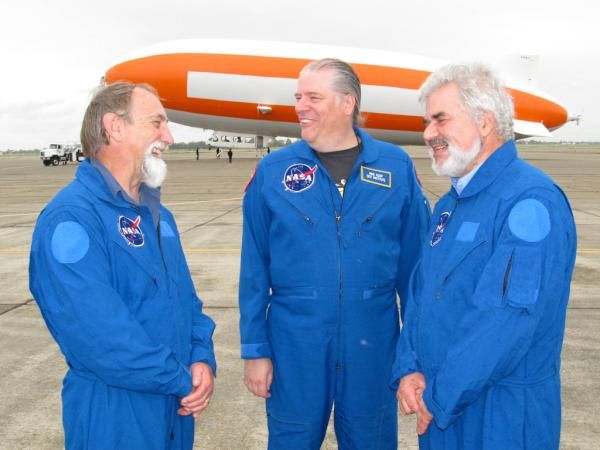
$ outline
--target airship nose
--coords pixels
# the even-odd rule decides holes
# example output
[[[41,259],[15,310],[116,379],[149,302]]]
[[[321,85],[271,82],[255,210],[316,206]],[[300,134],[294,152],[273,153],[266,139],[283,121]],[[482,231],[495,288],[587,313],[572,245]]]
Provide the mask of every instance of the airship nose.
[[[565,124],[568,120],[569,115],[565,107],[547,96],[540,93],[528,93],[514,89],[507,89],[513,97],[515,105],[515,118],[520,120],[539,123],[543,123],[545,127],[551,130],[558,128]]]

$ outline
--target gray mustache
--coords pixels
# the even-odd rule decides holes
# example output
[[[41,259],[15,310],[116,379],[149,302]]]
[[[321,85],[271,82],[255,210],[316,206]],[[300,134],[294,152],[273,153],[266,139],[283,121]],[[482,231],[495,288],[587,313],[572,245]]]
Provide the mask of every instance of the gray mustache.
[[[441,138],[433,138],[435,139],[428,140],[427,143],[428,146],[443,145],[448,145],[447,141]]]

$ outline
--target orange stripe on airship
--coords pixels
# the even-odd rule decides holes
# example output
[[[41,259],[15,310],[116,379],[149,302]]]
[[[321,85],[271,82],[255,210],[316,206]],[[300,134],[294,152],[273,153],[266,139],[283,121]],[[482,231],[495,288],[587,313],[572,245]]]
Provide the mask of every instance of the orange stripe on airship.
[[[166,108],[188,112],[219,116],[270,121],[298,122],[293,107],[280,105],[271,105],[272,111],[267,117],[259,115],[254,104],[240,102],[187,98],[187,80],[188,72],[204,72],[267,77],[297,78],[300,71],[310,60],[293,58],[219,54],[182,53],[150,56],[124,62],[113,67],[107,71],[105,78],[108,84],[119,80],[150,83],[158,90]],[[363,84],[417,90],[430,73],[420,70],[364,64],[352,64]],[[558,127],[567,121],[567,111],[556,103],[525,92],[513,89],[507,89],[514,98],[516,117],[521,120],[536,122],[543,122],[546,127],[551,128]],[[365,127],[392,130],[423,131],[422,117],[368,112]]]
[[[146,57],[122,63],[110,69],[106,74],[105,79],[109,83],[121,80],[150,83],[159,91],[165,107],[169,109],[218,116],[269,121],[298,122],[293,106],[271,105],[272,111],[267,117],[259,114],[254,103],[250,103],[191,98],[187,97],[187,80],[188,72],[206,72],[296,79],[300,70],[311,60],[239,55],[190,54],[172,54]],[[386,67],[362,64],[354,64],[355,69],[364,84],[415,89],[419,87],[427,76],[428,72],[409,69]],[[422,117],[413,116],[366,112],[365,127],[393,130],[424,131]]]
[[[513,89],[507,88],[507,91],[513,96],[515,107],[515,115],[517,119],[526,121],[537,122],[542,122],[546,127],[550,129],[561,126],[567,121],[568,113],[566,109],[554,102],[525,92]]]
[[[154,78],[157,82],[164,81],[168,78],[177,82],[186,81],[188,72],[206,72],[256,76],[289,78],[296,79],[300,71],[311,60],[292,58],[238,55],[230,55],[187,53],[150,56],[129,61],[116,65],[106,73],[106,81],[111,82],[124,79],[140,82],[140,79],[131,80],[132,73],[145,79]],[[363,84],[368,84],[417,90],[430,73],[426,71],[392,67],[352,63]],[[185,89],[186,83],[181,87]]]

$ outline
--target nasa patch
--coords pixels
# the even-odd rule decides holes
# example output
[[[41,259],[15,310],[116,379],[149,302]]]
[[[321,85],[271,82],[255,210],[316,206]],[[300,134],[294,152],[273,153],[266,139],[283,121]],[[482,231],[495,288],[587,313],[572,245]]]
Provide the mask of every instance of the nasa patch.
[[[443,212],[440,216],[438,223],[432,235],[430,242],[431,247],[435,246],[441,240],[447,223],[451,215],[451,212]]]
[[[317,164],[312,168],[306,164],[299,163],[289,166],[285,171],[282,182],[286,191],[290,191],[294,193],[300,193],[312,187],[316,180],[316,171],[318,168]]]
[[[138,216],[134,221],[124,216],[119,216],[118,223],[118,228],[120,233],[127,242],[129,246],[130,245],[134,247],[140,247],[144,245],[144,236],[140,226],[141,216]]]

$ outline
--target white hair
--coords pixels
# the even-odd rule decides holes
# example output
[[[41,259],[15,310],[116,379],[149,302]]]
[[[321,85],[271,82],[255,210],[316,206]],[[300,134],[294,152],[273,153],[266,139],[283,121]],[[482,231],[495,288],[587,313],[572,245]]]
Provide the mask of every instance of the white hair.
[[[513,121],[514,115],[514,107],[513,100],[506,90],[503,82],[492,69],[481,63],[470,63],[468,64],[451,64],[443,66],[432,73],[420,88],[419,102],[425,103],[430,95],[436,90],[449,83],[453,83],[457,85],[462,104],[467,112],[475,122],[479,122],[486,110],[494,114],[497,133],[504,142],[514,139]]]

